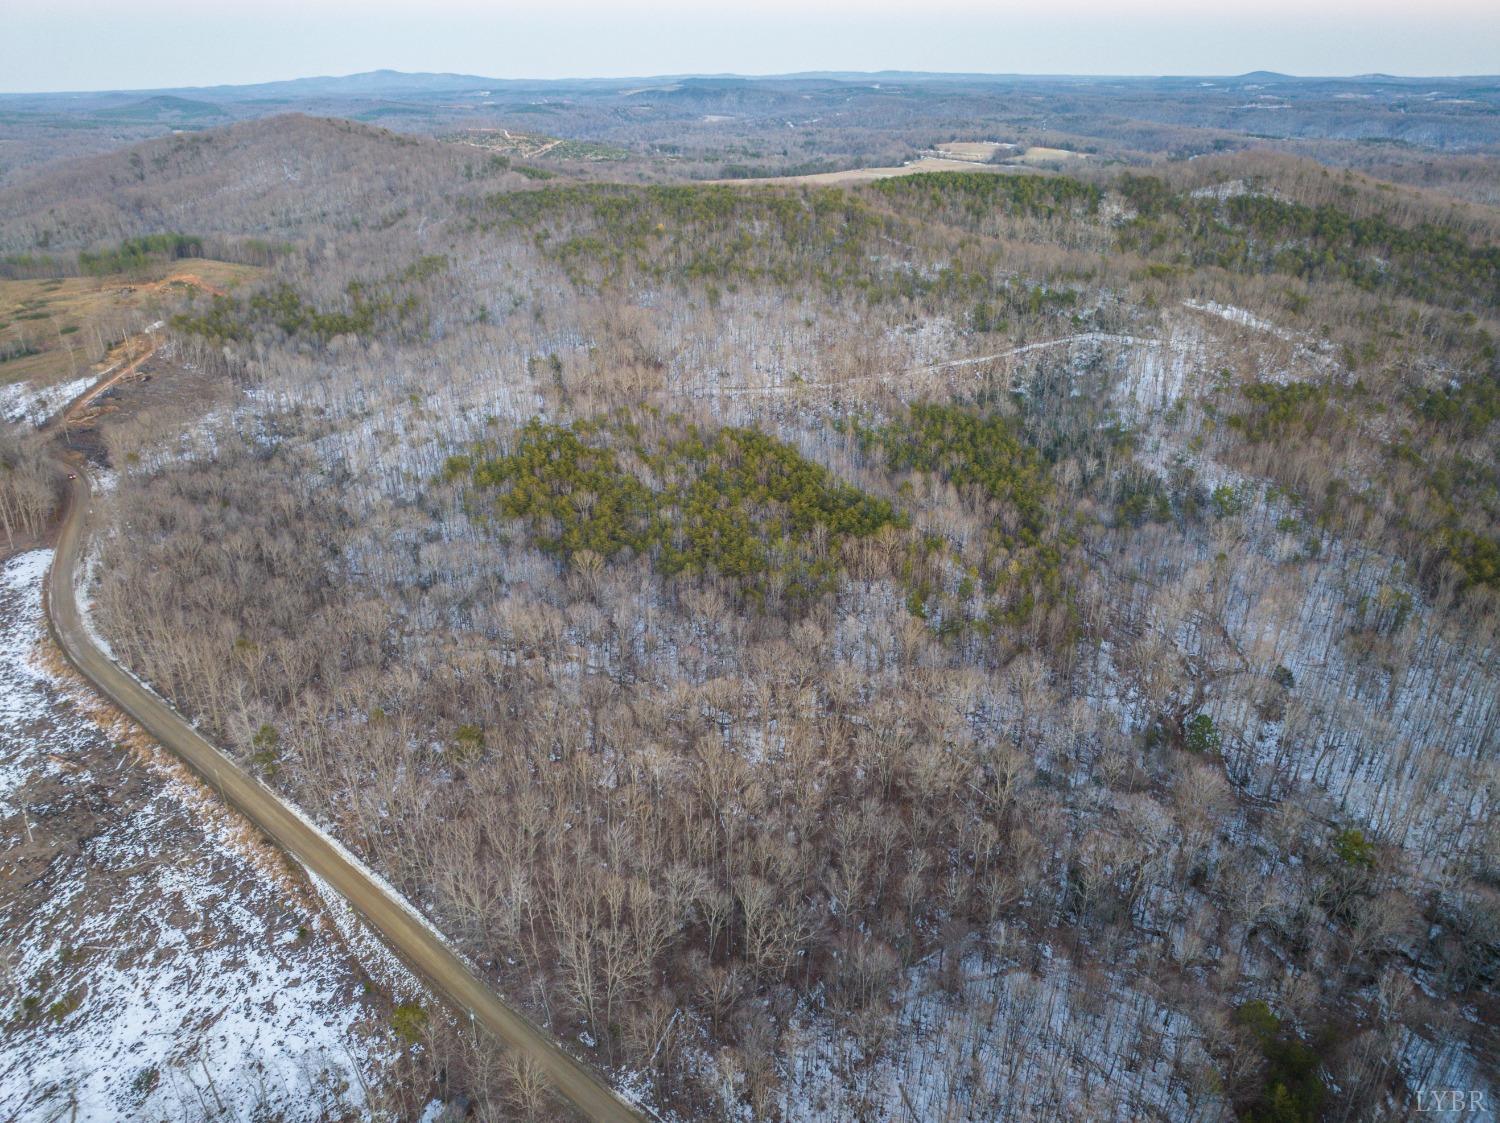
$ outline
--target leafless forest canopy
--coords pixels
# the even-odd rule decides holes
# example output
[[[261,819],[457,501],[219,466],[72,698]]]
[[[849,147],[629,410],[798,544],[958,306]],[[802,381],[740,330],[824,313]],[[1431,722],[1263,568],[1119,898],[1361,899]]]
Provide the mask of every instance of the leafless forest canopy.
[[[112,474],[95,545],[94,616],[117,656],[408,894],[516,1003],[668,1118],[1369,1120],[1407,1118],[1420,1088],[1495,1088],[1500,906],[1496,749],[1500,736],[1500,221],[1494,113],[1412,101],[1403,144],[1371,144],[1373,107],[1298,87],[1280,139],[1254,141],[1240,111],[1167,89],[1068,89],[851,93],[849,115],[772,134],[762,119],[807,89],[687,85],[637,102],[688,107],[672,154],[659,119],[589,93],[530,116],[569,149],[511,143],[437,110],[412,134],[312,115],[251,120],[7,172],[0,184],[0,253],[12,278],[133,270],[182,253],[255,265],[258,279],[176,313],[152,365],[152,405],[107,418],[95,456]],[[485,1119],[555,1116],[535,1075],[434,1011],[388,1093],[395,1112],[419,1110],[436,1072]],[[954,138],[1066,150],[1043,161],[826,187],[692,182],[897,163]],[[20,422],[0,433],[0,533],[36,533],[52,501],[37,436]],[[517,105],[547,102],[518,92],[492,128],[519,134]]]

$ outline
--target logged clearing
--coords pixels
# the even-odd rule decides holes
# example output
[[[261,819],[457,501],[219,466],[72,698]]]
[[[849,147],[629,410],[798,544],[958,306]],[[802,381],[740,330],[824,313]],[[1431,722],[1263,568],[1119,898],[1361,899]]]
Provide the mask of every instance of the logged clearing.
[[[706,182],[731,185],[754,184],[779,184],[821,186],[838,186],[923,173],[951,171],[973,171],[991,168],[1000,172],[1002,168],[986,165],[977,165],[973,160],[936,157],[924,157],[900,166],[863,168],[795,176],[715,180]]]
[[[937,150],[942,157],[974,163],[985,163],[1002,151],[1013,151],[1016,146],[1012,144],[990,141],[954,141],[937,145]]]
[[[1082,161],[1088,158],[1086,154],[1063,148],[1040,146],[1031,146],[1018,156],[1014,158],[1013,162],[1029,165]]]
[[[447,138],[453,142],[486,149],[494,152],[526,159],[549,157],[554,159],[592,161],[617,161],[627,159],[631,153],[620,147],[591,141],[552,137],[546,135],[512,131],[504,128],[476,128],[462,131]]]
[[[287,1122],[359,1117],[401,1046],[389,1028],[393,985],[410,985],[372,956],[381,986],[360,963],[369,937],[355,927],[347,937],[316,891],[238,817],[217,807],[214,795],[110,708],[101,705],[57,658],[46,636],[40,593],[49,551],[32,551],[0,564],[0,824],[5,874],[0,880],[0,929],[7,935],[6,1020],[0,1030],[0,1098],[9,1121],[84,1118],[181,1118],[182,1105],[224,1097],[246,1112],[213,1118],[273,1117]]]
[[[27,383],[36,388],[87,374],[117,340],[138,329],[143,318],[158,319],[195,289],[220,295],[262,272],[259,268],[206,259],[184,259],[163,263],[149,274],[0,281],[0,384]]]

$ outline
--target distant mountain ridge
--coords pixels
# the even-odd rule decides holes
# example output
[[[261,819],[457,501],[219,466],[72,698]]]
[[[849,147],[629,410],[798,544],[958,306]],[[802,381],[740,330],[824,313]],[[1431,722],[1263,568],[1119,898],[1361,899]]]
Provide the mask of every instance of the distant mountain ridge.
[[[1186,79],[1237,82],[1459,83],[1500,78],[1496,76],[1397,76],[1382,74],[1301,77],[1262,69],[1238,75],[1150,75],[1018,74],[889,70],[877,71],[808,71],[760,75],[725,73],[693,73],[673,75],[544,79],[528,78],[503,78],[444,72],[405,72],[386,68],[345,75],[308,76],[255,83],[142,89],[33,93],[0,91],[0,99],[50,100],[56,98],[162,97],[173,96],[230,101],[245,101],[269,98],[361,98],[402,95],[413,96],[474,92],[490,88],[518,91],[584,87],[594,89],[680,82],[739,82],[814,81],[851,82],[964,82],[1091,81],[1172,82]]]

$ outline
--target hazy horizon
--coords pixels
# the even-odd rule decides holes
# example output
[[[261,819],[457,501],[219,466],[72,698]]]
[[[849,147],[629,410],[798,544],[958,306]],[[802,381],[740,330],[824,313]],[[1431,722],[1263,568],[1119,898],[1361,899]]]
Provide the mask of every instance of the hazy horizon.
[[[790,71],[693,71],[617,74],[564,74],[549,76],[487,74],[458,70],[419,70],[388,66],[375,66],[356,71],[287,74],[236,82],[203,82],[160,85],[78,87],[30,90],[0,89],[0,95],[49,95],[169,92],[251,87],[301,81],[335,81],[377,74],[392,74],[410,77],[465,78],[498,82],[530,82],[651,81],[701,79],[744,80],[748,81],[790,79],[820,75],[862,77],[903,76],[943,79],[1071,79],[1141,81],[1176,79],[1226,80],[1264,73],[1295,79],[1351,80],[1385,78],[1401,81],[1456,81],[1500,78],[1500,66],[1488,72],[1440,74],[1379,71],[1316,74],[1288,72],[1262,66],[1235,72],[1168,72],[1146,73],[1062,71],[950,71],[887,67],[877,70],[824,67]]]
[[[13,0],[0,53],[0,82],[8,93],[80,92],[236,85],[387,69],[530,80],[637,77],[682,74],[774,75],[813,71],[900,71],[1050,76],[1224,76],[1264,70],[1315,78],[1380,73],[1413,77],[1463,77],[1495,73],[1500,55],[1500,9],[1470,0],[1443,0],[1420,11],[1384,0],[1374,3],[1232,0],[1209,11],[1183,2],[1106,4],[1105,0],[1062,0],[1044,10],[955,0],[925,8],[833,0],[708,8],[662,0],[627,11],[588,0],[538,6],[481,4],[476,0],[436,0],[419,6],[386,0],[230,1],[210,9],[176,0],[146,0],[128,7],[106,0]]]

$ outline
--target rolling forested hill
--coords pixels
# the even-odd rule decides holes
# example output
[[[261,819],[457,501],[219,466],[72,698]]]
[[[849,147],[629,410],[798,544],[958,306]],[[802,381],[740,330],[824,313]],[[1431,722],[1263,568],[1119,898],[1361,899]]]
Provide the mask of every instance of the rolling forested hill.
[[[1499,918],[1495,768],[1500,732],[1500,222],[1491,155],[1424,149],[1425,183],[1394,148],[1352,169],[1363,109],[1309,141],[1212,143],[1234,120],[1185,125],[1163,86],[1123,121],[1063,105],[1115,139],[1087,153],[1074,134],[1021,138],[976,100],[963,130],[949,116],[965,96],[959,82],[891,103],[916,141],[897,160],[955,141],[1016,143],[972,168],[845,183],[701,183],[729,146],[670,167],[619,129],[584,139],[625,147],[627,158],[600,160],[297,116],[175,136],[14,176],[0,193],[0,250],[12,275],[69,274],[191,250],[263,267],[254,280],[173,315],[151,392],[213,380],[212,409],[129,412],[101,441],[115,479],[96,544],[95,616],[117,656],[406,892],[516,1003],[668,1118],[1396,1119],[1430,1087],[1495,1088]],[[410,1055],[488,1118],[552,1117],[531,1075],[490,1055],[435,1009]],[[805,153],[768,153],[750,129],[737,162],[780,175]],[[753,84],[716,95],[725,114],[785,91]],[[701,117],[706,90],[678,87]]]

